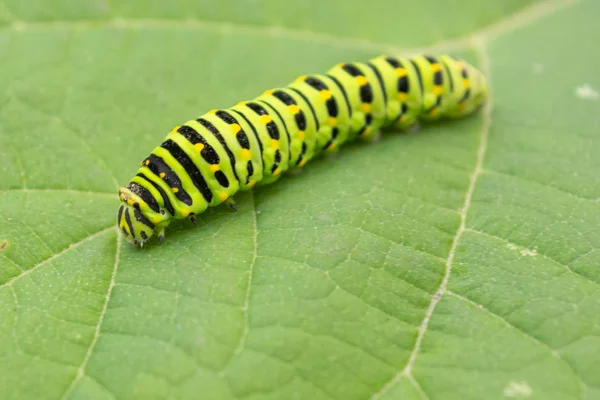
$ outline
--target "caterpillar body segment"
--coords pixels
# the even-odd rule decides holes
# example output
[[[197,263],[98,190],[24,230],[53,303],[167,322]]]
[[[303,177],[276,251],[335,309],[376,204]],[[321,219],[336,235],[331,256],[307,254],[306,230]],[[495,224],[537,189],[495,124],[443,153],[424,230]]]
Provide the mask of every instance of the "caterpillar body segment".
[[[382,129],[408,130],[420,121],[463,117],[476,111],[487,99],[486,80],[482,73],[468,63],[447,55],[436,56],[419,55],[409,58],[381,56],[364,63],[356,62],[338,64],[325,73],[300,77],[285,87],[266,91],[253,100],[241,102],[228,109],[214,110],[174,128],[141,164],[137,174],[128,185],[119,189],[121,203],[117,218],[118,227],[127,239],[141,246],[155,234],[162,243],[165,229],[173,219],[188,218],[195,223],[195,215],[224,202],[236,209],[232,196],[237,192],[277,181],[286,171],[304,166],[308,161],[322,153],[335,152],[346,142],[359,138],[366,140],[376,137]]]

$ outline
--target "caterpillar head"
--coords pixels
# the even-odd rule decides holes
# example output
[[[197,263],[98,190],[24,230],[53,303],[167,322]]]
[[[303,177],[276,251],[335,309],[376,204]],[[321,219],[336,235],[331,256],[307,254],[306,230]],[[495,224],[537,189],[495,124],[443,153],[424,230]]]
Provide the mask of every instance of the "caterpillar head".
[[[123,234],[127,240],[135,245],[142,247],[154,233],[155,229],[155,225],[150,220],[145,217],[139,209],[126,203],[122,203],[118,211],[117,224]]]
[[[164,229],[168,222],[165,215],[160,212],[155,212],[140,194],[140,185],[132,182],[128,185],[119,189],[119,196],[121,203],[118,213],[117,221],[117,225],[127,240],[135,245],[142,247],[154,234],[158,234],[159,239],[162,243]]]

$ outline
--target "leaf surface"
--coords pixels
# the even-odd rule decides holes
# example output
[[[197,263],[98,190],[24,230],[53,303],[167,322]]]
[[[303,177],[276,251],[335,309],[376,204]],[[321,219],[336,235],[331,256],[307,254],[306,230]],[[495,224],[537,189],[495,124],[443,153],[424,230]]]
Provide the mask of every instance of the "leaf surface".
[[[372,0],[367,8],[339,0],[294,2],[130,1],[5,1],[0,4],[0,356],[0,398],[5,399],[494,399],[600,399],[600,114],[598,59],[597,1],[413,1]],[[314,160],[300,175],[289,176],[275,184],[237,197],[237,214],[220,207],[202,214],[199,229],[180,222],[169,228],[164,246],[153,244],[140,251],[121,241],[114,228],[117,205],[116,188],[131,179],[139,163],[172,127],[211,108],[226,107],[311,72],[321,72],[341,61],[364,60],[382,53],[448,52],[470,59],[489,75],[492,101],[486,111],[465,120],[428,126],[417,134],[389,134],[376,144],[350,144],[334,158]]]

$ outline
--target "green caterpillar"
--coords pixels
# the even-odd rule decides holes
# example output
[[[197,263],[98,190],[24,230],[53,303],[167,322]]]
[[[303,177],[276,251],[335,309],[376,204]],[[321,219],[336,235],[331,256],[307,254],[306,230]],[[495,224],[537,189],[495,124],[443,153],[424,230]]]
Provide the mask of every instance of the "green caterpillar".
[[[320,153],[334,151],[346,142],[356,138],[371,139],[383,128],[405,130],[421,120],[435,120],[443,117],[456,118],[472,113],[487,100],[487,86],[483,74],[468,63],[447,55],[436,57],[419,55],[411,58],[377,57],[366,63],[345,63],[337,65],[323,75],[302,76],[286,87],[267,91],[252,101],[242,102],[228,109],[213,110],[172,130],[163,142],[142,162],[137,174],[128,185],[119,189],[119,196],[122,203],[118,211],[117,225],[129,241],[141,247],[155,233],[163,243],[165,229],[172,219],[188,218],[196,225],[195,216],[212,206],[226,202],[236,209],[232,197],[238,190],[250,190],[257,184],[266,184],[276,181],[288,169],[301,167]]]

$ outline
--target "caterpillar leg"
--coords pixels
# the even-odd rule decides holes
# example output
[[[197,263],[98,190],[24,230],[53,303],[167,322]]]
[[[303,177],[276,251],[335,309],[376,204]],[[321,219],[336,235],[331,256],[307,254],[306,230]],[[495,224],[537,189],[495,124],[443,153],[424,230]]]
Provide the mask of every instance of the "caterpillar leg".
[[[379,142],[382,136],[381,130],[379,129],[375,129],[368,137],[364,137],[363,140],[368,143],[375,143]]]
[[[157,232],[160,245],[162,245],[164,242],[165,238],[164,227],[161,231]]]
[[[337,143],[335,141],[336,137],[332,136],[331,136],[329,140],[325,145],[323,151],[324,156],[328,159],[334,158],[339,152],[339,147]]]
[[[197,226],[197,220],[194,214],[192,214],[188,217],[189,219],[194,225],[195,226]]]
[[[225,202],[232,210],[237,212],[238,208],[236,203],[232,197],[229,197]]]
[[[421,127],[421,126],[420,122],[417,121],[412,125],[407,128],[407,132],[410,133],[417,133],[420,131]]]
[[[303,171],[302,167],[297,166],[299,167],[294,167],[287,170],[286,173],[289,176],[298,176],[302,174],[303,172]]]
[[[339,148],[335,147],[336,148],[329,148],[325,150],[323,154],[325,159],[329,161],[337,158],[339,154]]]

